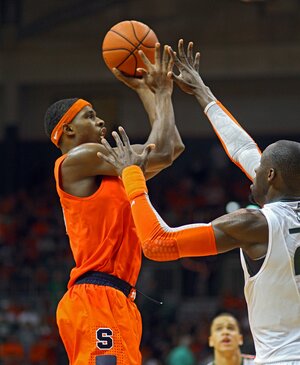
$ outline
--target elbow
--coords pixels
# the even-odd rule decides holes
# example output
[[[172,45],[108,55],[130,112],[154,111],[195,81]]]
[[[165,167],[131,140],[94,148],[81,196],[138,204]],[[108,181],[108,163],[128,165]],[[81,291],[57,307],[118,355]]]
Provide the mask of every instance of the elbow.
[[[173,153],[169,152],[163,152],[159,153],[158,157],[159,165],[163,168],[165,168],[171,166],[174,160],[173,155]]]
[[[158,252],[157,252],[151,248],[147,247],[147,245],[143,245],[142,248],[143,253],[146,258],[153,261],[166,261],[162,259]]]
[[[159,159],[164,168],[171,166],[174,161],[182,154],[185,149],[185,145],[183,143],[179,143],[174,146],[173,147],[170,151],[163,152],[159,154]]]
[[[182,142],[174,146],[173,161],[183,153],[185,149],[185,146]]]
[[[159,261],[163,262],[167,261],[171,261],[179,259],[179,255],[177,246],[172,242],[168,242],[161,240],[147,240],[142,242],[142,250],[145,257],[151,260],[155,261]]]

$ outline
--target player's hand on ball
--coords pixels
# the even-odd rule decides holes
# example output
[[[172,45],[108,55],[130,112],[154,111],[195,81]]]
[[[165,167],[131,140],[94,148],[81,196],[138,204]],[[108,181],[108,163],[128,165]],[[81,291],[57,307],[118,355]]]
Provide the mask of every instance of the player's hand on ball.
[[[161,48],[159,43],[156,43],[155,48],[155,62],[153,65],[150,61],[146,56],[142,50],[139,50],[139,55],[143,61],[147,68],[137,68],[138,72],[141,73],[144,81],[148,86],[152,92],[156,93],[162,91],[166,91],[172,93],[173,87],[173,83],[172,79],[168,74],[172,71],[174,63],[173,58],[170,56],[168,46],[164,46],[163,53],[161,57]]]
[[[205,86],[199,74],[200,54],[201,53],[197,52],[194,57],[193,45],[190,41],[187,48],[187,52],[185,52],[184,47],[184,43],[181,38],[178,43],[178,54],[169,46],[169,52],[172,59],[175,65],[180,73],[177,76],[173,71],[168,74],[185,93],[194,95],[197,89],[197,91]]]
[[[140,77],[138,77],[128,76],[116,68],[113,68],[112,71],[115,77],[122,82],[127,86],[132,89],[138,92],[139,90],[147,88],[148,90],[148,86],[145,83],[144,79]]]
[[[111,133],[116,142],[116,147],[113,149],[106,139],[102,138],[101,142],[105,149],[105,153],[99,152],[97,153],[98,157],[103,159],[114,167],[120,177],[124,168],[133,165],[138,165],[144,172],[147,165],[148,160],[150,152],[155,148],[155,144],[150,144],[146,146],[141,154],[137,154],[133,149],[131,145],[128,137],[125,131],[122,127],[118,127],[119,134],[115,131]]]

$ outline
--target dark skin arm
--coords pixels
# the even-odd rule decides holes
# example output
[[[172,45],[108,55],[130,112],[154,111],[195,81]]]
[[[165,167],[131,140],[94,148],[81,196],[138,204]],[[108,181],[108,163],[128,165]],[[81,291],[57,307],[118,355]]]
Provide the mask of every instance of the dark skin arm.
[[[130,87],[137,91],[147,111],[152,128],[149,136],[145,144],[132,146],[137,153],[141,153],[147,144],[155,143],[156,148],[149,161],[145,174],[148,179],[155,175],[163,169],[171,165],[173,161],[185,149],[175,125],[175,120],[171,97],[173,89],[173,82],[171,78],[167,76],[168,72],[172,69],[173,63],[169,55],[167,46],[165,49],[161,58],[159,44],[156,44],[155,65],[151,64],[142,52],[141,55],[148,71],[142,70],[142,79],[137,79],[127,78],[114,69],[114,74],[126,84]],[[70,150],[67,157],[62,165],[61,172],[62,186],[65,191],[73,195],[82,197],[92,195],[97,189],[99,184],[95,177],[100,175],[117,176],[115,169],[102,158],[97,157],[97,152],[107,153],[104,148],[100,143],[84,143]],[[99,120],[95,115],[95,123]]]
[[[126,85],[130,88],[137,92],[146,111],[148,115],[149,121],[152,127],[157,118],[156,101],[156,95],[155,88],[153,91],[151,85],[148,86],[145,81],[147,76],[145,73],[143,78],[128,77],[115,68],[112,70],[116,78],[117,78]],[[174,149],[172,159],[173,162],[183,151],[184,147],[181,137],[175,125],[174,136]],[[142,150],[141,146],[135,146],[134,148],[140,152]],[[170,108],[171,118],[173,118],[172,114],[173,114],[172,108]],[[164,52],[168,50],[168,46],[165,46],[165,50]],[[168,78],[171,78],[171,74],[169,74]],[[171,62],[170,67],[171,68],[173,62]],[[164,54],[165,58],[168,55]]]
[[[259,259],[267,253],[268,245],[268,225],[265,217],[260,210],[246,209],[241,209],[232,213],[224,215],[212,221],[212,226],[216,241],[217,253],[223,253],[241,247],[252,260]],[[106,140],[101,141],[106,149],[106,154],[101,155],[104,159],[114,167],[120,176],[125,168],[132,165],[138,165],[144,172],[153,149],[152,145],[147,146],[141,155],[137,155],[130,145],[128,137],[122,127],[119,130],[121,137],[115,132],[113,134],[117,146],[114,150]],[[143,224],[143,216],[141,220],[135,224]]]
[[[268,243],[268,225],[265,217],[260,210],[246,209],[241,209],[231,213],[220,217],[212,221],[212,225],[216,240],[218,253],[222,253],[237,248],[242,248],[250,258],[254,260],[262,257],[267,253]]]
[[[182,91],[190,95],[194,95],[203,110],[211,102],[217,101],[215,97],[208,86],[206,86],[199,73],[200,57],[200,53],[196,52],[194,56],[193,43],[191,42],[188,43],[187,50],[184,49],[184,43],[181,38],[178,43],[178,53],[174,52],[170,47],[169,50],[170,54],[179,73],[178,75],[170,71],[170,75]],[[225,139],[224,129],[217,127],[214,126],[214,130],[221,142],[231,160],[238,165],[252,182],[254,177],[254,168],[258,166],[260,160],[261,154],[253,139],[249,135],[245,136],[245,132],[242,127],[237,127],[235,123],[234,118],[227,116],[227,118],[223,118],[223,127],[227,128],[227,134],[231,134],[229,131],[235,130],[235,137],[240,133],[241,140],[237,137],[234,139],[239,141],[240,147],[243,152],[233,153],[227,148],[228,136]],[[252,146],[245,154],[244,145]],[[239,132],[235,129],[239,128]],[[248,161],[252,161],[251,165]],[[215,124],[211,122],[212,126]],[[242,160],[240,159],[243,154]]]

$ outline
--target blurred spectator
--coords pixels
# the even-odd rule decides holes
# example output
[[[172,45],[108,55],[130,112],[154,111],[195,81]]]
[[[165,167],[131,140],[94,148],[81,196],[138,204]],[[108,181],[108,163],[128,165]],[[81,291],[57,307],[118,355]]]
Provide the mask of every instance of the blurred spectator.
[[[194,365],[196,364],[196,360],[194,355],[191,349],[192,341],[192,337],[189,335],[184,335],[179,338],[178,345],[170,351],[170,352],[166,359],[167,365]]]
[[[240,330],[240,325],[237,319],[231,313],[221,313],[214,318],[211,324],[210,331],[210,335],[208,339],[210,348],[213,348],[213,356],[207,365],[254,365],[254,356],[242,354],[240,348],[243,344],[243,336]]]
[[[2,360],[2,364],[5,365],[20,365],[23,361],[25,357],[24,349],[23,348],[16,334],[11,334],[4,342],[0,344],[0,359]]]

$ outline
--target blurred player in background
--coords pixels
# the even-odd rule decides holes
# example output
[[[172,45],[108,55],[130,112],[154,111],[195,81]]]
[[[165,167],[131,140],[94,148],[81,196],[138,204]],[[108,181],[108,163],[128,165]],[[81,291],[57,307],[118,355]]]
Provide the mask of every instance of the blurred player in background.
[[[189,44],[186,55],[181,39],[178,48],[178,56],[170,49],[171,54],[180,74],[169,74],[185,92],[194,95],[209,117],[228,154],[247,174],[253,182],[250,188],[253,199],[262,209],[242,209],[215,219],[209,224],[195,224],[174,228],[169,227],[158,214],[152,206],[147,193],[147,189],[142,170],[147,166],[149,147],[143,154],[135,157],[124,129],[119,128],[123,144],[118,133],[112,132],[118,146],[117,152],[111,148],[106,140],[102,141],[106,148],[108,155],[99,153],[99,157],[111,163],[122,178],[129,199],[138,234],[142,242],[143,253],[149,258],[158,261],[169,261],[184,257],[206,256],[223,253],[240,247],[241,259],[245,280],[245,294],[248,310],[249,322],[255,346],[257,364],[300,365],[300,279],[295,268],[295,256],[300,243],[300,142],[282,140],[270,145],[261,153],[252,139],[216,99],[200,77],[198,71],[200,54],[193,55],[193,43]]]
[[[243,336],[240,330],[240,326],[237,319],[233,315],[229,313],[221,313],[215,317],[211,323],[210,329],[209,344],[210,347],[213,348],[214,353],[213,357],[213,361],[206,365],[254,365],[254,356],[242,354],[240,348],[243,344]]]
[[[71,271],[68,290],[58,305],[57,320],[60,334],[67,352],[71,365],[141,365],[141,356],[139,349],[142,327],[140,314],[134,302],[135,296],[135,286],[141,266],[141,244],[137,236],[128,200],[122,182],[111,165],[96,156],[98,151],[106,152],[100,142],[106,133],[105,122],[99,118],[90,103],[82,99],[62,99],[49,107],[45,116],[45,129],[52,142],[61,150],[62,156],[55,162],[55,175],[57,191],[59,195],[71,248],[76,265]],[[155,51],[155,64],[151,64],[147,58],[142,54],[147,71],[143,70],[141,79],[124,77],[117,69],[113,70],[116,77],[137,92],[148,114],[152,129],[145,145],[132,145],[134,151],[141,153],[146,145],[153,143],[157,146],[156,152],[151,155],[145,175],[149,178],[168,166],[183,151],[184,147],[176,128],[171,97],[174,83],[166,74],[172,69],[173,63],[166,46],[161,59],[159,43]]]

